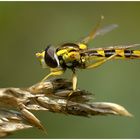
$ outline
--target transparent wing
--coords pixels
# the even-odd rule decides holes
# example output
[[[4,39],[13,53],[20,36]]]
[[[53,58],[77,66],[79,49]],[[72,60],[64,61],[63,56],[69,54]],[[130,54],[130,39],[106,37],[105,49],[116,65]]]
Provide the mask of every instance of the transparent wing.
[[[103,35],[109,32],[118,27],[118,25],[116,24],[112,24],[110,25],[103,27],[105,28],[100,29],[95,33],[95,37],[97,37],[99,35]]]
[[[102,21],[104,18],[102,15],[100,20],[94,28],[89,34],[88,36],[87,36],[83,39],[82,40],[80,43],[82,43],[86,44],[91,40],[100,35],[103,35],[109,32],[118,27],[118,25],[117,24],[113,24],[103,27],[105,28],[100,29],[100,28]]]

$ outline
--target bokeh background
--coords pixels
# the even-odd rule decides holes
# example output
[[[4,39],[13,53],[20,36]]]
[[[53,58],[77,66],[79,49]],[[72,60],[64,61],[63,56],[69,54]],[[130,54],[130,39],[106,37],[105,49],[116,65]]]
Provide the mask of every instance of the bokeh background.
[[[101,15],[106,16],[102,26],[114,23],[118,24],[119,27],[111,32],[89,43],[89,47],[105,47],[115,45],[140,43],[140,2],[0,2],[0,87],[27,87],[41,80],[49,71],[48,69],[42,69],[40,66],[38,61],[35,56],[35,53],[44,49],[49,44],[57,45],[66,42],[74,42],[79,40],[87,34],[99,20]],[[88,118],[72,116],[68,116],[61,114],[57,114],[46,112],[41,112],[35,113],[47,128],[49,132],[47,136],[42,132],[35,128],[17,132],[7,138],[140,138],[140,112],[139,108],[140,104],[140,60],[117,60],[108,62],[97,69],[89,70],[78,70],[78,87],[88,90],[94,93],[96,98],[95,101],[106,101],[120,104],[127,108],[130,112],[134,114],[133,118],[122,117],[118,116],[105,116],[103,117],[99,116]],[[71,73],[68,71],[63,77],[68,78]]]

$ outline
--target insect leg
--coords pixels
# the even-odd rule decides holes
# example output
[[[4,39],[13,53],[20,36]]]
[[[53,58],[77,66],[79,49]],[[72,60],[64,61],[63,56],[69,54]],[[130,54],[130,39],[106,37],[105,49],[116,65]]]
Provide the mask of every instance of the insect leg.
[[[77,87],[77,76],[75,72],[75,70],[73,70],[72,77],[72,86],[73,92],[72,90],[68,95],[69,98],[73,93],[74,90],[75,91]]]
[[[76,71],[73,71],[72,78],[73,87],[73,91],[75,91],[77,86],[77,76],[75,72]]]
[[[112,59],[118,54],[116,53],[111,56],[102,60],[98,61],[93,64],[86,66],[87,69],[91,68],[95,68],[101,65],[107,61]]]
[[[51,72],[40,81],[43,82],[48,79],[48,77],[52,76],[56,76],[61,75],[65,72],[64,71],[63,69],[57,69],[56,71],[56,68],[54,72],[54,69],[51,69]]]

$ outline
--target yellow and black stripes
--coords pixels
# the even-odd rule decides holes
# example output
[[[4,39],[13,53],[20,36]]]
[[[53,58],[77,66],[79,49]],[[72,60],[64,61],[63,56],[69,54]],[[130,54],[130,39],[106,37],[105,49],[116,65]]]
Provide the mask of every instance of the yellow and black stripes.
[[[83,57],[84,55],[89,57],[89,59],[91,58],[97,60],[95,59],[100,59],[109,57],[115,54],[117,55],[113,58],[116,59],[135,59],[140,58],[140,50],[135,50],[123,49],[125,50],[121,49],[108,49],[104,50],[90,50],[92,51],[88,50],[88,51],[81,54]]]

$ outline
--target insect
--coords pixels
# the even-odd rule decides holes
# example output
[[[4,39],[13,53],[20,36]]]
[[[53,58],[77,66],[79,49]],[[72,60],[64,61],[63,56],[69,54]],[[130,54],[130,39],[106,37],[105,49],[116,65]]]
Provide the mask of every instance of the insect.
[[[63,74],[66,70],[67,69],[71,69],[72,71],[72,75],[73,91],[75,91],[77,86],[77,79],[76,70],[79,69],[90,69],[95,68],[103,64],[107,61],[113,59],[135,59],[140,58],[140,50],[131,50],[130,48],[136,47],[136,46],[140,45],[140,44],[126,45],[125,47],[124,45],[120,46],[113,46],[105,48],[88,48],[88,42],[96,37],[100,35],[104,35],[105,33],[109,32],[117,27],[117,25],[116,24],[112,24],[103,28],[100,29],[100,26],[103,19],[103,16],[101,16],[101,19],[96,26],[89,34],[89,35],[84,38],[79,42],[73,43],[65,43],[57,47],[55,47],[51,45],[47,46],[48,47],[44,51],[40,53],[36,53],[36,55],[39,60],[43,68],[49,67],[50,69],[50,73],[41,81],[45,81],[48,77],[53,76],[55,76]]]

